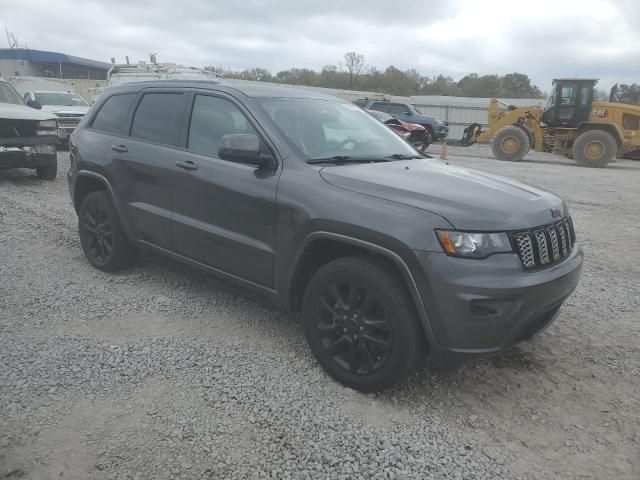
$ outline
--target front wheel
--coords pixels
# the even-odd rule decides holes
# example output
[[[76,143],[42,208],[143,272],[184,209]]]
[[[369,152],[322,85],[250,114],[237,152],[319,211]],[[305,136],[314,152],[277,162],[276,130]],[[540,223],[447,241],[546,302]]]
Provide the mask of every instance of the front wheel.
[[[522,128],[513,125],[509,125],[502,128],[496,132],[491,141],[491,147],[494,155],[498,160],[509,161],[520,161],[528,152],[530,148],[530,138],[526,131]]]
[[[329,375],[344,385],[363,392],[373,392],[382,390],[401,380],[408,374],[419,358],[424,340],[413,305],[403,283],[386,264],[360,257],[345,257],[330,262],[319,269],[310,280],[304,295],[302,316],[306,339],[317,360]]]

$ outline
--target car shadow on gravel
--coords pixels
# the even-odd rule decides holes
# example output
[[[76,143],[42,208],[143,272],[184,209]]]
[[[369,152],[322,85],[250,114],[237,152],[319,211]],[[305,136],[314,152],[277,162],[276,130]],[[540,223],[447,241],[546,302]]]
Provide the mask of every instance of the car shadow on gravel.
[[[442,367],[435,364],[427,357],[415,371],[407,379],[388,390],[376,395],[380,400],[396,403],[402,398],[411,398],[411,392],[420,392],[422,401],[429,401],[436,390],[447,390],[452,393],[458,389],[467,391],[469,385],[479,381],[480,377],[486,381],[490,378],[504,377],[506,372],[517,375],[527,372],[538,374],[546,370],[546,366],[538,360],[533,353],[516,344],[506,352],[494,357],[472,360],[465,364],[450,368]],[[228,295],[234,300],[245,302],[258,308],[281,314],[264,295],[183,264],[172,259],[147,251],[143,251],[132,268],[108,275],[125,278],[137,275],[160,277],[169,284],[208,291],[214,294]],[[288,321],[279,321],[270,326],[283,335],[291,335],[291,321],[298,323],[299,319],[286,315],[275,315],[270,319],[287,317]],[[303,341],[302,329],[298,329],[300,338],[293,342]],[[482,370],[482,375],[478,375],[478,370]],[[327,382],[333,381],[327,376]]]
[[[163,274],[173,276],[172,281],[179,284],[183,283],[196,285],[200,284],[211,290],[220,293],[229,295],[235,299],[241,299],[256,303],[259,307],[274,310],[272,303],[264,296],[251,290],[189,266],[167,257],[162,256],[149,251],[141,251],[133,267],[127,269],[120,272],[111,273],[108,275],[120,275],[125,276],[130,275],[135,269],[141,269],[150,273],[162,271]]]
[[[23,169],[11,169],[9,170],[0,170],[0,183],[3,181],[7,181],[17,185],[26,184],[24,185],[40,184],[49,183],[48,181],[38,178],[35,173],[35,170]]]

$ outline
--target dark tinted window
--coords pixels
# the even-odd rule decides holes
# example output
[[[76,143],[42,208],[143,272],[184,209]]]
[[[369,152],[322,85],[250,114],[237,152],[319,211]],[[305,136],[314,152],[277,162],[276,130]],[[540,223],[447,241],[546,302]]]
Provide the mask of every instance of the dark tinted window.
[[[387,112],[393,115],[396,115],[403,114],[409,110],[407,106],[403,104],[389,104],[389,108],[388,108]]]
[[[221,137],[227,134],[238,133],[248,133],[257,134],[240,109],[230,101],[217,97],[201,95],[197,95],[194,103],[189,130],[188,145],[189,149],[198,153],[217,157]]]
[[[128,125],[125,121],[128,113],[135,99],[137,94],[125,94],[121,95],[115,95],[107,99],[100,109],[93,121],[93,129],[115,134],[124,135],[128,135]]]
[[[365,107],[368,102],[366,99],[356,99],[358,100],[354,100],[352,103],[360,107]]]
[[[386,103],[380,102],[376,102],[378,103],[374,103],[371,107],[372,110],[378,110],[376,111],[387,112],[388,110],[388,106],[390,106]]]
[[[184,110],[184,106],[185,96],[180,93],[152,93],[144,95],[137,108],[134,117],[131,132],[131,136],[139,139],[174,146],[178,146],[181,125],[181,121]]]

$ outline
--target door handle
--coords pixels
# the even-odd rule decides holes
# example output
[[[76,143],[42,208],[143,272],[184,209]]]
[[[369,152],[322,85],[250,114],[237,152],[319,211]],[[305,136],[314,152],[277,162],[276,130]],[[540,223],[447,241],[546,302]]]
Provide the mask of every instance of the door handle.
[[[120,153],[128,152],[128,148],[123,145],[112,145],[111,148],[113,150]]]
[[[177,161],[175,165],[186,170],[197,170],[198,166],[192,161]]]

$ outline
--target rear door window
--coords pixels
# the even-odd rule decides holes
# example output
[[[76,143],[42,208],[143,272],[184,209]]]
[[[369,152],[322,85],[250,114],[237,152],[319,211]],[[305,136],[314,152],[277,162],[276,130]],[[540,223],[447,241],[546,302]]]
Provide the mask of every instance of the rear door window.
[[[372,105],[371,108],[373,110],[384,112],[388,112],[388,106],[390,106],[386,103],[381,102],[377,102]]]
[[[185,107],[185,95],[181,93],[147,93],[142,98],[135,112],[131,130],[131,136],[141,140],[173,146],[179,146],[181,125]]]
[[[92,127],[96,130],[118,135],[128,135],[129,126],[126,121],[129,111],[135,100],[137,93],[128,94],[114,95],[107,99],[98,112],[93,120]]]
[[[401,115],[408,111],[409,110],[406,105],[402,104],[390,104],[389,106],[388,113],[392,114],[393,115]]]
[[[187,149],[205,155],[217,157],[221,139],[224,135],[236,133],[245,133],[258,134],[241,110],[233,103],[223,98],[204,95],[197,95],[194,102],[189,130]]]

